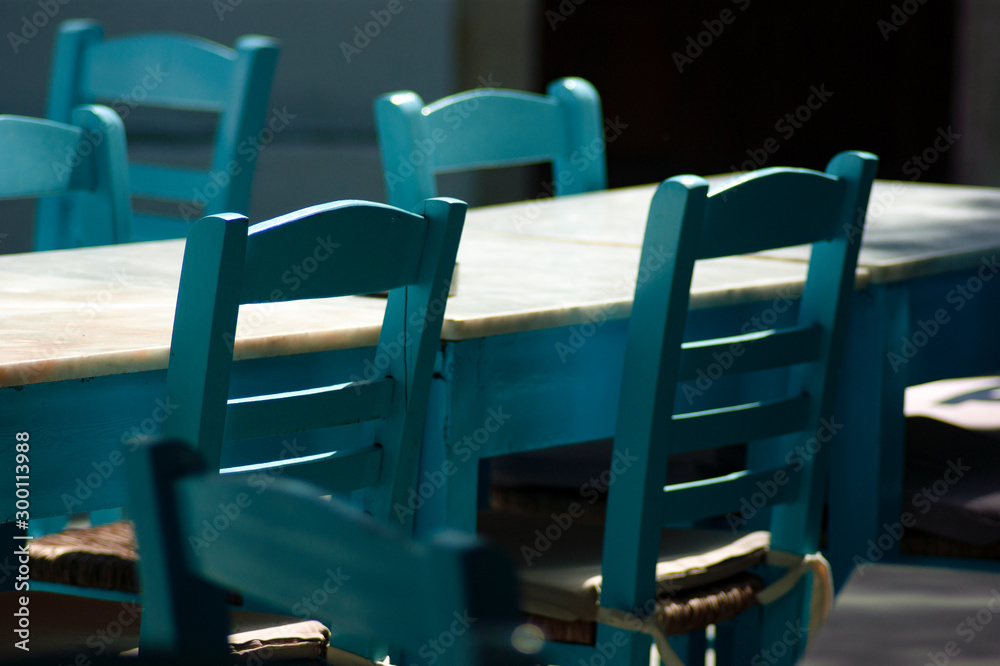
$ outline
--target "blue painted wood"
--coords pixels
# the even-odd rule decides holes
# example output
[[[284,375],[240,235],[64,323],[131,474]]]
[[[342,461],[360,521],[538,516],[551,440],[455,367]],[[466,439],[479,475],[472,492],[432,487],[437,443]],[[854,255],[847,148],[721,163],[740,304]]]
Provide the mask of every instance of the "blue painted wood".
[[[721,375],[731,374],[732,366],[725,368],[718,361],[719,356],[728,353],[732,356],[734,348],[738,355],[738,372],[749,372],[816,360],[819,355],[823,329],[815,326],[799,327],[780,330],[773,329],[706,341],[688,342],[682,345],[681,365],[677,375],[681,381],[699,378],[699,369],[703,374],[708,366],[716,365]]]
[[[450,633],[447,648],[433,652],[441,664],[513,664],[529,662],[510,645],[516,621],[516,582],[511,564],[497,551],[478,545],[472,537],[449,532],[430,543],[417,542],[340,502],[315,499],[324,489],[285,479],[277,480],[268,493],[248,499],[247,487],[240,479],[205,473],[205,466],[185,443],[163,443],[144,447],[130,462],[130,482],[138,539],[143,553],[142,580],[145,596],[140,651],[144,654],[203,655],[223,652],[225,609],[218,592],[222,587],[237,589],[291,611],[328,579],[333,568],[345,581],[314,614],[336,633],[376,634],[412,661],[432,638],[454,626],[456,618],[473,618]],[[191,558],[188,537],[222,505],[241,508],[218,539]]]
[[[120,118],[110,108],[96,105],[82,105],[67,113],[65,123],[8,115],[0,116],[0,148],[7,157],[0,165],[0,198],[40,197],[53,194],[65,194],[64,198],[75,202],[76,210],[54,225],[37,229],[39,239],[47,243],[59,237],[76,241],[91,238],[102,243],[124,242],[130,239],[132,226],[124,126]]]
[[[28,431],[38,448],[31,460],[32,480],[31,520],[121,507],[126,504],[124,463],[133,455],[141,438],[160,434],[166,419],[179,405],[166,399],[166,370],[118,374],[81,380],[34,384],[0,389],[0,452],[13,460],[16,431]],[[231,390],[234,395],[250,395],[307,384],[318,385],[335,375],[356,374],[377,351],[372,347],[239,361],[233,364]],[[354,445],[359,433],[350,427],[320,432],[321,437],[310,438],[311,433],[298,433],[275,442],[272,437],[240,441],[238,447],[224,449],[222,464],[224,468],[248,465],[257,460],[286,455],[294,450],[301,455],[317,455],[331,447],[345,449]],[[0,522],[14,521],[14,476],[0,476],[0,491],[5,499]],[[257,475],[262,487],[281,471],[272,469]],[[369,472],[357,476],[362,480]]]
[[[421,98],[413,92],[403,91],[384,95],[375,100],[375,116],[389,203],[409,210],[423,199],[437,196],[436,173],[546,162],[552,162],[555,194],[569,194],[600,190],[606,187],[603,124],[599,97],[592,85],[580,78],[564,78],[549,84],[546,95],[490,88],[472,90],[447,97],[425,106]]]
[[[355,201],[316,206],[249,227],[246,218],[234,214],[206,217],[193,227],[185,248],[167,376],[167,400],[178,406],[163,423],[163,433],[195,443],[212,469],[221,468],[226,438],[284,434],[363,421],[371,421],[354,444],[355,455],[337,447],[305,456],[281,455],[282,465],[276,465],[274,454],[239,472],[244,476],[261,473],[263,462],[272,473],[282,470],[319,480],[324,487],[346,490],[370,485],[364,505],[372,514],[386,521],[396,516],[414,482],[431,375],[441,329],[444,308],[464,218],[465,204],[454,200],[428,199],[418,215],[384,205]],[[390,288],[379,343],[373,355],[357,366],[320,385],[260,394],[232,396],[229,385],[240,304],[307,299],[377,291]],[[291,267],[300,265],[309,270],[290,284]],[[407,517],[398,522],[409,530],[413,521]],[[305,472],[307,462],[319,467],[319,471]]]
[[[830,418],[860,242],[856,239],[857,211],[866,209],[877,159],[866,153],[842,153],[831,161],[826,173],[773,169],[752,174],[730,188],[709,195],[707,181],[693,176],[681,176],[663,183],[652,201],[638,274],[639,281],[629,319],[616,419],[615,451],[639,458],[628,471],[629,483],[617,483],[610,490],[603,565],[602,604],[627,610],[641,608],[654,595],[654,569],[662,524],[681,523],[701,516],[704,507],[672,498],[663,490],[670,453],[761,438],[751,443],[747,473],[712,482],[712,504],[716,515],[729,513],[738,521],[741,502],[760,480],[795,474],[795,481],[769,499],[773,548],[804,554],[816,552],[827,471],[826,450],[804,460],[790,460],[798,447],[820,432],[824,418]],[[702,410],[680,407],[679,380],[698,375],[690,359],[712,358],[701,348],[719,350],[719,339],[706,342],[692,336],[687,324],[690,284],[696,260],[723,254],[706,242],[720,233],[718,245],[728,250],[754,251],[768,247],[813,242],[812,259],[802,300],[791,322],[784,319],[777,330],[734,338],[741,328],[738,323],[725,332],[716,324],[708,337],[719,338],[730,352],[737,342],[746,343],[750,361],[745,369],[739,366],[739,353],[729,371],[756,377],[760,369],[790,367],[766,382],[750,381],[729,390],[721,380],[701,390],[720,402]],[[447,480],[446,519],[453,524],[474,525],[476,461],[482,457],[568,442],[555,436],[527,437],[530,443],[520,445],[521,427],[547,428],[538,418],[519,424],[517,416],[473,446],[463,438],[487,426],[461,416],[487,414],[488,403],[469,404],[510,390],[490,390],[489,357],[470,371],[466,363],[456,360],[472,377],[456,378],[465,388],[462,396],[454,396],[445,452],[454,473]],[[803,587],[762,611],[763,623],[757,639],[771,642],[786,620],[800,615],[805,598]],[[645,664],[650,639],[632,634],[615,659],[616,663]],[[568,366],[587,356],[603,337],[595,335],[559,359]],[[546,408],[585,422],[596,414],[546,402]],[[539,369],[525,359],[525,376],[538,385]],[[613,640],[613,628],[599,627],[598,642]],[[676,489],[694,499],[701,490],[689,486]],[[601,436],[602,428],[587,431],[590,437]],[[483,349],[469,349],[473,356],[485,356]],[[683,354],[691,354],[681,375]],[[566,421],[560,422],[562,436],[568,433]],[[561,397],[571,405],[571,393]]]
[[[264,127],[268,99],[279,47],[274,39],[253,35],[241,37],[232,49],[200,38],[172,33],[145,33],[105,39],[101,25],[89,20],[69,20],[60,25],[53,60],[46,117],[67,123],[72,107],[101,99],[126,116],[137,105],[219,113],[213,148],[212,167],[207,171],[150,164],[131,164],[131,192],[135,196],[178,204],[175,216],[136,215],[132,240],[184,237],[191,222],[203,215],[227,212],[247,212],[256,162],[239,152]],[[99,238],[70,238],[57,233],[65,217],[71,214],[72,202],[46,199],[39,205],[35,249],[51,249],[105,243]]]
[[[748,471],[774,471],[772,479],[777,487],[798,446],[815,437],[832,410],[836,376],[846,332],[846,321],[860,242],[852,237],[858,211],[865,211],[878,159],[867,153],[845,153],[833,158],[825,174],[796,170],[763,170],[709,196],[706,181],[685,175],[663,183],[653,198],[640,263],[640,274],[651,276],[638,284],[631,314],[615,437],[615,451],[629,451],[640,459],[628,482],[610,488],[604,546],[602,604],[625,609],[639,607],[654,595],[654,570],[666,496],[663,486],[670,453],[696,447],[686,442],[704,437],[716,441],[719,430],[726,430],[724,441],[749,441]],[[767,413],[769,401],[731,406],[728,416],[718,410],[697,414],[677,414],[667,406],[675,403],[691,278],[696,259],[811,241],[812,257],[798,315],[797,329],[818,327],[823,330],[815,362],[793,365],[781,409]],[[795,468],[797,492],[789,497],[770,496],[772,548],[803,554],[817,551],[824,496],[828,451],[822,450]],[[797,592],[762,610],[761,644],[769,645],[803,602],[802,584]],[[716,483],[713,492],[728,499],[730,515],[739,512],[748,490],[745,477]],[[675,501],[669,523],[684,520],[690,507]],[[672,265],[655,271],[655,253],[674,258]],[[798,651],[789,649],[788,664]],[[694,424],[704,419],[701,432]]]

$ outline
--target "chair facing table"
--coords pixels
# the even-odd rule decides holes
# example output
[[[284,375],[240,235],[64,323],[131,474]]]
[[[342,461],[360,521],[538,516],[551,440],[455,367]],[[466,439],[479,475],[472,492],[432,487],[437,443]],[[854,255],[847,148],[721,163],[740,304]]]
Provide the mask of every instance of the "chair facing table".
[[[545,95],[516,91],[485,88],[459,93],[426,105],[415,92],[403,91],[383,95],[375,100],[376,125],[389,203],[408,210],[426,198],[437,196],[436,174],[493,167],[552,162],[554,195],[571,194],[606,189],[606,170],[604,148],[604,130],[599,96],[591,84],[580,78],[570,77],[551,82]]]
[[[226,471],[265,489],[281,475],[312,480],[328,492],[356,492],[366,512],[406,533],[412,531],[411,521],[397,521],[393,508],[404,503],[415,478],[427,401],[451,274],[464,220],[465,204],[450,199],[428,200],[419,214],[379,204],[356,201],[331,202],[250,226],[246,217],[234,214],[208,216],[195,224],[186,242],[167,371],[162,432],[192,443],[213,471],[225,466],[227,456],[241,460]],[[229,386],[241,304],[245,315],[266,311],[279,318],[283,302],[379,292],[388,291],[378,346],[366,358],[335,368],[316,368],[319,379],[284,373],[280,386],[260,386],[261,382]],[[46,579],[54,592],[94,594],[94,588],[119,587],[118,592],[136,593],[136,545],[131,524],[124,521],[82,530],[70,530],[36,539],[30,545],[34,586]],[[39,478],[32,488],[34,517],[58,511],[76,476],[94,460],[124,460],[134,455],[135,441],[96,439],[73,446],[63,468]],[[124,475],[112,463],[106,479],[73,508],[78,512],[126,506]]]
[[[66,214],[64,235],[68,238],[100,244],[124,242],[131,237],[132,225],[125,132],[121,119],[108,106],[82,105],[67,113],[65,122],[7,115],[0,116],[0,148],[6,157],[0,164],[0,198],[40,197],[57,194],[72,197],[76,209]]]
[[[46,118],[67,123],[72,107],[101,100],[126,117],[138,106],[218,113],[210,170],[205,170],[157,164],[130,164],[130,187],[134,197],[176,203],[176,214],[136,214],[132,241],[185,237],[190,224],[203,215],[227,212],[247,213],[256,161],[248,159],[238,151],[263,128],[279,46],[275,39],[253,35],[241,37],[232,49],[198,37],[167,33],[132,34],[105,39],[102,26],[91,20],[69,20],[60,25],[50,75]],[[35,250],[42,250],[100,244],[90,237],[68,237],[66,228],[69,202],[49,199],[40,205],[36,223]]]
[[[832,159],[825,173],[799,169],[770,169],[754,172],[709,195],[707,181],[690,175],[673,178],[658,188],[650,209],[628,329],[613,456],[609,466],[608,505],[603,527],[584,524],[585,496],[564,514],[545,516],[483,513],[478,528],[508,546],[522,561],[523,608],[558,643],[549,643],[561,663],[578,663],[614,645],[614,663],[646,664],[651,636],[668,664],[677,663],[666,639],[741,615],[735,663],[742,663],[761,647],[779,639],[788,622],[800,618],[816,628],[833,596],[828,572],[817,554],[830,447],[802,449],[827,434],[860,243],[856,242],[874,177],[877,159],[868,153],[843,153]],[[729,335],[707,340],[684,341],[694,261],[811,242],[814,250],[795,325],[779,328],[736,329]],[[663,488],[670,455],[750,441],[745,471]],[[681,409],[685,389],[709,367],[714,378],[758,372],[757,395],[728,403],[723,380],[698,389],[720,404],[696,411]],[[448,499],[449,521],[460,525],[474,501],[476,466],[468,463],[468,448],[449,460],[461,483],[448,488],[473,493]],[[772,510],[768,531],[740,532],[745,501],[757,503],[759,494]],[[725,516],[729,529],[708,532],[661,528],[715,516]],[[799,579],[808,569],[814,573],[811,594]],[[790,663],[802,647],[785,652],[782,663]],[[496,455],[484,446],[475,455]],[[517,445],[505,441],[504,454]],[[750,572],[762,566],[762,578]],[[718,361],[726,353],[732,362]]]

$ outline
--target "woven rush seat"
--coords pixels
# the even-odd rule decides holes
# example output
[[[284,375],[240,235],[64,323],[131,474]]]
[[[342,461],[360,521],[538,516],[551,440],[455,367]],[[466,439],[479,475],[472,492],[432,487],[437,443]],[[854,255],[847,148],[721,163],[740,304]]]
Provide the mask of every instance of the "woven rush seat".
[[[138,557],[134,528],[131,521],[117,521],[103,525],[78,529],[69,529],[34,539],[29,545],[29,563],[32,580],[46,582],[138,594],[138,577],[136,565]]]
[[[139,560],[133,522],[123,520],[92,527],[66,530],[34,539],[29,545],[29,563],[32,580],[128,593],[139,593],[137,564]],[[248,663],[252,660],[301,659],[326,659],[330,632],[322,623],[281,616],[234,611],[234,633],[229,636],[229,647],[236,663]],[[108,603],[64,596],[60,606],[93,609]],[[230,591],[229,602],[235,605],[242,605],[242,595]],[[88,613],[74,612],[83,622]],[[77,630],[80,636],[88,635],[87,630]]]
[[[601,585],[601,553],[603,541],[603,525],[592,521],[575,521],[570,514],[543,515],[491,511],[481,513],[478,520],[479,533],[504,547],[518,564],[521,583],[521,607],[529,622],[541,628],[549,640],[594,645]],[[655,607],[626,609],[637,615],[655,615],[666,635],[684,634],[729,619],[757,603],[756,594],[765,587],[764,582],[748,570],[764,562],[769,550],[770,534],[765,531],[737,534],[712,530],[671,529],[663,531],[656,574],[657,594]]]
[[[29,544],[29,563],[32,580],[36,581],[127,593],[139,594],[137,563],[139,559],[133,521],[122,520],[85,528],[72,528],[34,539]],[[229,591],[229,603],[236,606],[242,605],[243,601],[241,593]]]
[[[713,585],[708,585],[689,592],[670,596],[658,596],[655,610],[656,618],[666,635],[679,635],[705,628],[709,625],[728,620],[756,604],[756,595],[764,586],[763,579],[753,574],[740,574]],[[525,621],[540,628],[548,640],[589,645],[596,643],[597,622],[559,620],[527,612]]]

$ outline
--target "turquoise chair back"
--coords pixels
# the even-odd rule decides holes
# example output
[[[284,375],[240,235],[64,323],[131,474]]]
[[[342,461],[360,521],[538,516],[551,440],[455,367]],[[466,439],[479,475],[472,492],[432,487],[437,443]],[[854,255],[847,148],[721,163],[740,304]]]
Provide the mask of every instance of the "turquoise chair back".
[[[5,157],[0,163],[0,198],[20,198],[64,194],[75,203],[73,213],[60,223],[62,237],[78,242],[86,238],[101,244],[121,242],[130,236],[132,222],[129,194],[129,180],[125,134],[121,119],[108,107],[85,104],[66,114],[69,124],[39,119],[7,115],[0,116],[0,149]]]
[[[291,479],[278,479],[267,492],[247,502],[248,488],[244,480],[210,472],[186,443],[160,443],[142,447],[130,461],[129,482],[142,563],[141,573],[144,596],[140,651],[144,656],[225,657],[227,619],[223,589],[237,589],[291,612],[324,587],[334,569],[341,581],[325,602],[314,606],[316,618],[336,632],[375,633],[412,663],[432,655],[438,664],[473,665],[530,663],[513,649],[511,641],[516,622],[516,582],[511,564],[497,551],[480,546],[470,535],[444,534],[430,543],[419,543],[340,502],[319,500],[323,490]],[[212,546],[192,556],[187,537],[218,512],[220,506],[241,507]]]
[[[53,60],[46,117],[65,123],[73,106],[102,100],[124,115],[141,106],[215,113],[219,115],[210,170],[136,163],[130,165],[132,196],[175,204],[174,215],[136,215],[131,241],[184,237],[191,223],[204,215],[226,212],[247,213],[256,161],[255,141],[264,126],[271,84],[279,50],[276,40],[254,35],[241,37],[233,50],[202,38],[170,33],[147,33],[104,39],[102,26],[90,20],[71,20],[60,25]],[[66,213],[67,202],[45,201],[40,208],[36,228],[36,249],[52,249],[71,245],[66,238],[59,236],[60,220]],[[85,238],[79,245],[97,244]]]
[[[827,424],[835,423],[833,398],[867,203],[878,160],[872,154],[852,152],[835,156],[824,173],[802,169],[776,168],[754,172],[709,195],[709,183],[695,176],[680,176],[664,182],[654,195],[646,228],[633,307],[629,319],[627,343],[614,446],[616,452],[639,458],[626,483],[618,483],[609,490],[603,566],[602,605],[632,610],[654,596],[654,574],[661,526],[728,514],[731,529],[742,527],[744,503],[767,489],[772,549],[802,555],[818,551],[829,454],[837,439],[829,440]],[[781,328],[737,327],[727,337],[684,341],[694,261],[811,243],[812,255],[795,323]],[[679,413],[675,407],[679,383],[699,378],[710,368],[712,378],[788,367],[777,396],[768,381],[758,382],[761,396],[707,410]],[[663,487],[671,454],[749,442],[747,469],[725,476]],[[766,609],[762,645],[769,646],[768,631],[780,629],[801,610],[802,597],[791,593]],[[718,361],[730,355],[732,363]]]
[[[232,213],[204,218],[194,225],[187,240],[177,301],[167,378],[167,400],[178,407],[163,424],[163,434],[195,443],[209,466],[218,470],[223,464],[223,442],[276,436],[347,425],[346,441],[332,439],[324,451],[297,456],[264,447],[272,456],[240,467],[245,475],[288,472],[339,492],[367,489],[366,510],[388,521],[393,506],[406,506],[406,493],[414,484],[427,401],[448,291],[466,208],[463,202],[433,198],[414,214],[382,204],[346,200],[312,207],[248,227],[247,218]],[[275,393],[242,392],[231,400],[230,380],[240,304],[258,305],[386,291],[388,295],[378,346],[362,359],[331,370],[321,386],[284,385]],[[291,268],[300,265],[311,271],[298,278]],[[370,424],[359,433],[358,422]],[[277,305],[270,316],[281,316]]]
[[[594,191],[606,188],[606,168],[603,120],[599,96],[591,84],[581,78],[564,78],[549,84],[546,95],[489,88],[468,91],[444,98],[426,106],[418,95],[407,90],[381,96],[375,100],[376,125],[389,203],[410,210],[424,199],[437,196],[435,175],[439,173],[547,162],[552,162],[554,193],[558,195]]]

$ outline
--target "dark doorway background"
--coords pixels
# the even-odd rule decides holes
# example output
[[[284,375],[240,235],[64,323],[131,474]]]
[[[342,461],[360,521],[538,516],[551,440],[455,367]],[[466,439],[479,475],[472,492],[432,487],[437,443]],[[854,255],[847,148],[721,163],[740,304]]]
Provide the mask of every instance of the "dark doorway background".
[[[955,5],[941,0],[858,1],[831,3],[744,0],[603,2],[599,0],[546,0],[546,24],[543,28],[543,82],[573,74],[590,80],[601,93],[605,117],[628,125],[607,147],[610,187],[663,180],[679,173],[710,174],[744,169],[753,156],[768,166],[790,165],[821,169],[837,151],[864,149],[880,156],[879,179],[893,179],[950,182],[947,152],[925,170],[907,163],[932,145],[939,132],[952,125]],[[832,93],[818,109],[798,112],[807,119],[797,128],[783,118],[808,102],[814,88]],[[695,56],[678,69],[675,53]]]

